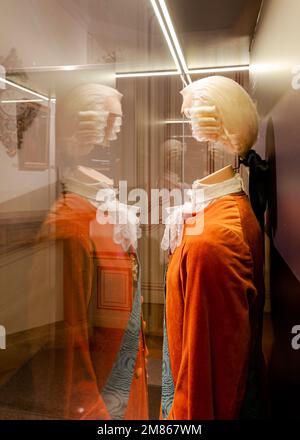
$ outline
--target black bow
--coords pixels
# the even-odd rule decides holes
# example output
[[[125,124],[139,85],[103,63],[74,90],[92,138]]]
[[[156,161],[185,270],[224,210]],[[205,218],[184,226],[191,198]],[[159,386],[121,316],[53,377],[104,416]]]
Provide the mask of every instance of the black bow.
[[[262,159],[256,151],[251,149],[244,158],[239,157],[239,163],[241,163],[248,167],[250,171],[249,176],[249,195],[252,208],[259,222],[262,229],[264,229],[264,214],[266,209],[268,198],[268,182],[269,166],[267,161]]]

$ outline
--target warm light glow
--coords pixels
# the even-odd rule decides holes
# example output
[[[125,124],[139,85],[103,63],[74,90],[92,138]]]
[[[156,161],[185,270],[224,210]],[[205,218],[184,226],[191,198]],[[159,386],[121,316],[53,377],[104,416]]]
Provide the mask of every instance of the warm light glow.
[[[253,72],[260,73],[264,73],[272,71],[280,70],[281,66],[279,63],[275,64],[269,63],[270,64],[267,63],[263,64],[251,64],[250,67],[250,71]]]
[[[31,90],[17,84],[11,81],[4,78],[0,77],[0,82],[4,82],[4,83],[13,87],[17,89],[38,97],[42,99],[43,100],[47,101],[49,100],[48,97],[45,96]]]
[[[66,71],[70,71],[77,70],[77,66],[75,65],[66,65],[62,67],[62,70]]]

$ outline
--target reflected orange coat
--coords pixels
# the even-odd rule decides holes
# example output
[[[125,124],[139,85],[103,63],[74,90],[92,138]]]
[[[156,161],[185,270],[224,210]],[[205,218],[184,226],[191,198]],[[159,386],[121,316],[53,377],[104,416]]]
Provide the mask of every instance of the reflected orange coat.
[[[168,267],[166,283],[166,324],[169,346],[170,365],[175,389],[173,404],[167,419],[234,419],[239,417],[247,386],[247,379],[250,367],[256,369],[259,376],[263,371],[263,361],[260,343],[261,337],[261,321],[264,299],[262,234],[247,197],[244,193],[222,197],[209,205],[204,212],[204,228],[202,234],[197,223],[189,224],[185,223],[183,240],[172,256]]]
[[[64,256],[63,261],[64,324],[61,339],[65,352],[65,359],[64,384],[58,399],[63,398],[64,418],[79,419],[111,419],[100,393],[111,369],[119,348],[124,329],[95,328],[89,321],[88,307],[91,301],[95,262],[101,266],[101,253],[106,252],[113,256],[117,265],[118,258],[131,262],[130,256],[122,250],[121,246],[114,243],[112,225],[101,225],[96,222],[96,209],[88,201],[77,195],[69,193],[59,199],[45,221],[38,240],[62,240]],[[141,329],[139,345],[134,375],[131,386],[129,400],[124,419],[148,419],[148,399],[145,360],[145,353],[146,349],[143,334]]]

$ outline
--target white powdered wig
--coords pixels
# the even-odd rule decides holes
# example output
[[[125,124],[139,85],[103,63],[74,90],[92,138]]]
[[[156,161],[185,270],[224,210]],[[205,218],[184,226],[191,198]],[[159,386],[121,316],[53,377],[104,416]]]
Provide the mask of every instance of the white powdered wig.
[[[113,88],[101,84],[93,83],[76,86],[62,100],[58,116],[59,130],[59,142],[63,148],[69,150],[73,154],[83,155],[95,145],[108,145],[109,141],[116,140],[122,121],[122,115],[121,100],[123,95]]]
[[[217,144],[222,145],[230,152],[244,157],[257,140],[259,119],[256,107],[249,95],[238,83],[233,80],[223,76],[210,76],[194,82],[187,86],[181,92],[184,100],[182,110],[191,120],[193,135],[198,141],[211,141]]]

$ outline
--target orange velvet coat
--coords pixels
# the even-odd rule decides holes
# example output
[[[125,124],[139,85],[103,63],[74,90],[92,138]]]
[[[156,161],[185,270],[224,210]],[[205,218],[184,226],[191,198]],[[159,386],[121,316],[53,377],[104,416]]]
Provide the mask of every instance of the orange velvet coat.
[[[64,351],[64,364],[63,379],[57,377],[62,385],[56,393],[57,402],[63,407],[62,418],[81,419],[111,419],[101,395],[101,390],[108,377],[117,354],[120,348],[120,344],[125,328],[117,328],[97,327],[90,321],[89,307],[92,296],[92,287],[94,283],[95,265],[101,268],[105,256],[109,255],[118,266],[118,261],[125,261],[130,269],[130,284],[128,288],[133,292],[133,286],[132,281],[134,268],[131,264],[132,255],[125,253],[120,246],[113,242],[113,225],[100,225],[96,220],[96,208],[83,198],[75,194],[69,193],[59,199],[47,217],[38,238],[42,240],[60,240],[63,244],[63,284],[64,306],[63,329],[57,342]],[[148,397],[145,361],[146,345],[141,325],[139,345],[127,408],[124,415],[124,419],[148,419]],[[107,309],[107,315],[111,310]],[[130,309],[127,315],[129,319]]]
[[[216,200],[205,208],[203,233],[197,224],[184,224],[184,236],[181,244],[172,255],[167,272],[166,285],[166,323],[171,371],[175,388],[173,403],[166,419],[233,419],[238,418],[245,399],[250,368],[260,377],[263,372],[263,360],[260,343],[261,333],[261,321],[264,299],[262,234],[245,192],[234,195],[228,195]],[[161,407],[160,418],[163,419]]]

